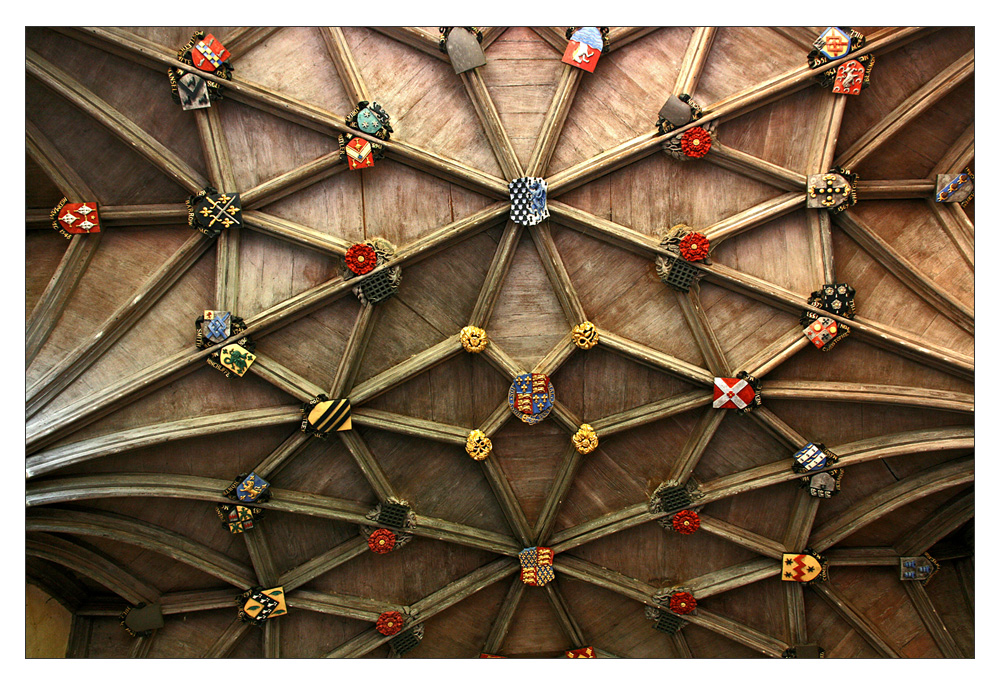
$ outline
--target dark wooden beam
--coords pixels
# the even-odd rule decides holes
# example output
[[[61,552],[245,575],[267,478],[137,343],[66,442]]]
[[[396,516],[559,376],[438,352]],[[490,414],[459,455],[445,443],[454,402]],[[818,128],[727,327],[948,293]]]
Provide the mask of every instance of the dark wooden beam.
[[[899,658],[903,656],[888,637],[853,604],[849,601],[839,592],[834,584],[828,582],[808,586],[813,592],[828,604],[882,657],[891,658]]]
[[[155,602],[161,593],[154,587],[127,571],[107,556],[60,537],[42,533],[35,533],[26,538],[26,556],[41,558],[75,571],[125,599],[128,603]]]
[[[84,112],[89,115],[187,191],[195,194],[209,184],[207,180],[185,162],[130,119],[88,89],[81,83],[29,48],[26,60],[28,74]]]
[[[489,654],[497,654],[502,646],[510,627],[525,589],[525,585],[517,575],[511,582],[507,593],[504,598],[493,622],[483,648],[483,652]]]
[[[912,582],[903,582],[902,584],[906,591],[923,624],[927,629],[943,657],[951,659],[958,659],[966,657],[952,636],[943,619],[937,611],[928,593],[921,584]]]
[[[340,27],[318,27],[337,72],[346,92],[354,103],[372,100],[358,64],[343,32]]]
[[[900,480],[862,499],[815,531],[810,541],[810,547],[821,552],[897,508],[937,492],[954,486],[972,482],[974,475],[974,463],[972,458],[961,458],[936,465]]]
[[[838,158],[836,164],[849,169],[853,169],[872,154],[883,144],[921,114],[950,93],[967,78],[973,75],[975,66],[974,51],[970,51],[950,64],[938,74],[870,128]]]
[[[26,512],[25,527],[27,532],[59,533],[77,536],[98,537],[143,548],[166,556],[242,589],[253,585],[253,571],[243,564],[227,557],[203,544],[162,527],[127,516],[108,512],[84,510],[67,510],[59,508],[47,507]]]

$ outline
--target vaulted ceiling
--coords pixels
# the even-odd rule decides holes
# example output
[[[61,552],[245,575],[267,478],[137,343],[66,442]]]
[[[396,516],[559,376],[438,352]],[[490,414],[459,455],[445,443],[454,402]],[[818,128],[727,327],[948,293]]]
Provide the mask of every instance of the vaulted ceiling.
[[[936,174],[957,172],[974,163],[973,29],[860,28],[875,62],[870,86],[857,95],[837,95],[817,85],[805,57],[822,28],[613,28],[593,75],[563,64],[564,29],[486,28],[486,66],[458,76],[437,46],[437,29],[171,27],[118,29],[28,29],[26,199],[27,577],[74,612],[69,654],[82,657],[388,656],[388,639],[373,628],[380,613],[396,608],[424,626],[424,639],[406,657],[554,657],[590,645],[603,657],[777,657],[791,645],[820,644],[829,657],[973,657],[973,208],[933,201]],[[166,69],[198,28],[218,36],[232,53],[233,80],[209,109],[186,111],[172,101]],[[225,309],[246,320],[258,357],[245,377],[224,378],[194,345],[195,319],[206,309]],[[345,248],[376,236],[392,241],[404,276],[397,295],[379,304],[361,304],[343,277]],[[857,291],[852,334],[827,353],[810,346],[798,321],[810,293],[835,280]],[[681,222],[710,238],[713,258],[686,295],[663,284],[654,267],[662,231]],[[656,115],[669,94],[690,93],[715,131],[707,156],[679,161],[664,153]],[[388,111],[394,131],[375,167],[355,172],[340,161],[337,138],[357,101],[373,99]],[[254,531],[231,535],[213,511],[233,477],[252,470],[267,477],[274,493]],[[358,528],[371,508],[391,497],[407,501],[417,516],[414,540],[386,555],[373,554]],[[209,185],[241,195],[245,226],[213,239],[188,227],[185,199]],[[822,442],[841,458],[842,491],[830,499],[812,498],[791,469],[792,454],[807,442]],[[661,525],[647,506],[656,487],[670,480],[698,486],[701,529],[688,536]],[[838,215],[806,208],[805,178],[837,164],[860,174],[857,205]],[[506,408],[511,378],[527,370],[547,373],[558,396],[552,415],[537,425],[522,424]],[[300,405],[322,393],[351,399],[353,429],[321,440],[299,432]],[[533,228],[509,222],[508,181],[523,175],[547,179],[549,219]],[[763,405],[746,416],[712,408],[712,380],[741,371],[761,379]],[[237,620],[236,594],[257,585],[284,586],[289,612],[258,629]],[[52,229],[48,211],[62,199],[100,202],[102,231],[68,240]],[[645,614],[658,590],[688,589],[699,603],[678,634],[659,633]],[[809,547],[829,558],[829,580],[808,587],[780,580],[782,554]],[[554,549],[556,580],[542,588],[521,584],[516,553],[535,544]],[[161,602],[165,625],[148,638],[130,638],[116,617],[127,604]],[[942,567],[926,586],[899,579],[899,556],[929,552]],[[477,427],[490,437],[494,451],[481,463],[465,454],[466,436]],[[596,325],[601,341],[589,351],[574,346],[570,331],[585,319]],[[466,353],[458,333],[470,323],[488,331],[486,351]],[[570,438],[583,422],[599,434],[598,450],[580,455]]]

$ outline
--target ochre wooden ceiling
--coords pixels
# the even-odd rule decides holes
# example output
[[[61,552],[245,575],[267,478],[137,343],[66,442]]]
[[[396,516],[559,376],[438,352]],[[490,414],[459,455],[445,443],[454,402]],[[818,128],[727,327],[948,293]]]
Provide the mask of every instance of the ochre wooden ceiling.
[[[27,576],[75,612],[70,655],[93,657],[388,655],[388,645],[372,628],[379,611],[406,608],[425,624],[424,640],[407,657],[472,657],[484,650],[513,657],[556,657],[583,644],[620,657],[776,657],[790,644],[819,643],[830,657],[973,657],[972,473],[973,205],[931,203],[934,176],[974,162],[973,29],[862,29],[877,56],[870,87],[857,96],[836,96],[815,85],[804,58],[820,28],[616,29],[593,75],[560,63],[560,30],[486,29],[487,66],[458,77],[431,40],[434,30],[173,28],[27,30]],[[196,29],[212,32],[231,48],[236,83],[210,110],[187,112],[171,101],[165,66]],[[205,309],[226,306],[254,327],[259,359],[244,378],[225,379],[193,348],[193,320]],[[396,298],[364,308],[341,282],[344,247],[377,235],[401,247],[404,278]],[[858,290],[855,332],[826,354],[806,344],[797,323],[802,303],[830,275]],[[680,163],[660,151],[655,115],[669,94],[688,91],[717,124],[715,145],[706,158]],[[689,297],[665,287],[654,270],[658,232],[682,221],[713,238],[713,262]],[[362,93],[384,105],[395,129],[385,160],[360,173],[334,161],[337,134]],[[234,475],[264,466],[276,492],[253,534],[230,535],[212,511]],[[183,201],[208,182],[242,193],[247,227],[215,241],[187,227]],[[358,518],[390,493],[409,501],[418,516],[417,536],[402,550],[374,556],[358,533]],[[661,481],[691,477],[706,495],[701,531],[683,537],[655,523],[645,505]],[[841,494],[819,502],[797,486],[789,457],[803,440],[822,441],[840,455],[846,470]],[[835,220],[805,208],[804,176],[847,160],[862,179],[859,204]],[[353,400],[356,424],[350,439],[308,440],[297,430],[299,403],[334,388]],[[512,371],[549,371],[561,407],[538,426],[522,425],[503,410]],[[529,173],[549,179],[551,220],[529,231],[507,221],[506,180]],[[762,378],[764,406],[746,417],[711,410],[710,377],[740,370]],[[288,590],[289,613],[258,630],[237,622],[234,596],[251,585],[279,582]],[[62,196],[99,200],[107,229],[70,242],[48,227],[48,211]],[[657,632],[643,613],[656,589],[691,588],[700,610],[675,637]],[[822,546],[832,563],[829,582],[808,588],[779,581],[780,552]],[[543,589],[521,585],[514,556],[526,541],[555,546],[557,580]],[[166,625],[151,638],[131,639],[116,618],[126,604],[160,599]],[[899,582],[897,555],[931,549],[943,566],[927,587]],[[466,456],[463,437],[475,427],[487,428],[495,451],[482,465]],[[471,322],[487,328],[492,345],[478,356],[462,351],[457,332]],[[601,446],[586,457],[573,452],[569,436],[581,421],[596,426]],[[590,351],[575,349],[567,333],[584,318],[598,326],[602,342]]]

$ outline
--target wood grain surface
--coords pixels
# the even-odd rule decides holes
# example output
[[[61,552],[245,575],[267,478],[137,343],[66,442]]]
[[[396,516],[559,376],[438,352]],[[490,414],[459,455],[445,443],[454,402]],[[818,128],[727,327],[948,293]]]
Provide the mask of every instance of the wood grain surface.
[[[973,29],[861,29],[877,57],[870,84],[859,96],[836,96],[815,85],[804,56],[822,27],[616,27],[593,75],[561,63],[565,27],[486,29],[486,66],[458,76],[436,47],[438,27],[201,27],[231,47],[235,80],[209,111],[186,112],[172,102],[165,71],[196,27],[31,28],[26,33],[26,308],[27,341],[27,576],[75,613],[68,654],[91,657],[391,656],[373,621],[385,609],[402,609],[424,623],[424,641],[405,657],[562,657],[567,649],[593,645],[602,657],[776,657],[794,643],[819,643],[830,657],[974,657],[974,434],[974,208],[932,202],[934,176],[975,165]],[[257,327],[257,372],[226,379],[194,353],[194,318],[224,302]],[[404,278],[396,297],[362,308],[345,282],[342,256],[349,245],[378,236],[394,243]],[[80,179],[109,215],[99,243],[67,288],[66,240],[48,228],[48,210],[78,187]],[[857,289],[853,334],[825,354],[804,341],[798,317],[806,296],[831,279]],[[714,121],[713,149],[705,159],[676,160],[661,152],[656,113],[671,93],[689,92]],[[662,232],[681,222],[710,236],[713,260],[689,295],[661,283],[654,266]],[[387,158],[359,173],[339,162],[337,135],[359,99],[377,100],[392,117]],[[233,537],[212,511],[224,485],[254,467],[265,471],[276,494],[253,534]],[[246,223],[237,238],[195,239],[182,203],[210,180],[242,194]],[[369,552],[359,529],[365,513],[390,495],[407,501],[418,518],[413,541],[386,556]],[[861,176],[858,204],[834,220],[804,206],[805,177],[847,160]],[[830,500],[809,498],[790,465],[803,441],[823,442],[841,455],[842,491]],[[512,374],[533,369],[549,374],[559,404],[549,419],[530,427],[505,409]],[[647,508],[654,489],[670,479],[700,487],[701,530],[682,536]],[[320,391],[352,400],[354,430],[322,440],[299,433],[299,405]],[[508,220],[506,182],[522,173],[550,180],[549,221],[525,231]],[[713,378],[743,370],[762,378],[764,410],[749,417],[710,409]],[[290,612],[260,632],[236,621],[236,593],[275,581],[287,587]],[[656,631],[644,613],[658,590],[687,587],[699,600],[698,614],[674,637]],[[828,582],[810,590],[779,581],[780,555],[809,543],[834,559]],[[544,589],[519,583],[515,554],[528,544],[556,546],[556,581]],[[117,623],[120,609],[143,600],[163,602],[166,624],[149,639],[131,639]],[[899,580],[896,558],[918,550],[938,555],[943,567],[926,588]],[[491,346],[479,354],[463,351],[458,332],[470,322],[487,330]],[[479,465],[463,450],[467,434],[486,427],[493,453]],[[568,332],[585,317],[602,336],[593,350],[576,349]],[[597,429],[600,446],[584,456],[569,438],[584,421]]]

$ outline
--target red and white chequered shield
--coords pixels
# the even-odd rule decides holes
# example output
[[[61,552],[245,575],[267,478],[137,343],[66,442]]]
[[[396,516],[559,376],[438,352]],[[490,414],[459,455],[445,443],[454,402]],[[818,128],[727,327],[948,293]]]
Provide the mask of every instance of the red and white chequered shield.
[[[820,317],[804,329],[804,333],[809,340],[818,348],[822,348],[837,336],[839,328],[836,321],[828,317]]]
[[[713,392],[713,408],[720,409],[743,409],[752,403],[756,394],[754,389],[745,380],[733,378],[723,378],[715,377]]]
[[[59,225],[69,233],[74,234],[99,233],[100,229],[97,203],[90,202],[82,203],[66,203],[60,210],[57,218]]]

